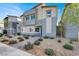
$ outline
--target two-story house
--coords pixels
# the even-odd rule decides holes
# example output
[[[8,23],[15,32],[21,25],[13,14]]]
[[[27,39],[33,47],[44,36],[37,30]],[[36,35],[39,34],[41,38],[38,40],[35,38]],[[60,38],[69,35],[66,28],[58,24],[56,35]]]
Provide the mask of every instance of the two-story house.
[[[4,28],[4,24],[3,20],[0,20],[0,33],[3,33]]]
[[[16,16],[8,15],[8,16],[4,18],[4,29],[7,30],[7,34],[10,35],[16,35],[16,34],[21,32],[21,22],[19,20],[20,18]]]
[[[22,29],[21,33],[24,35],[30,35],[39,36],[43,36],[56,37],[56,31],[57,17],[57,6],[47,6],[43,3],[41,3],[31,9],[26,11],[20,16],[22,20]]]
[[[75,38],[77,40],[79,36],[79,4],[73,3],[70,3],[66,4],[62,15],[61,22],[60,22],[62,26],[63,24],[63,30],[64,28],[63,34],[64,32],[64,37],[70,39],[74,40]]]

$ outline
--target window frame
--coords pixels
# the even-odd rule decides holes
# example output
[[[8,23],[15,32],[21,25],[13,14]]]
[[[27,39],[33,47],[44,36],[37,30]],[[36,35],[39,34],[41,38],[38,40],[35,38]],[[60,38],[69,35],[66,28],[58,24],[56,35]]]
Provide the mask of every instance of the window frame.
[[[31,14],[31,20],[34,19],[35,19],[35,13],[33,14]]]
[[[26,17],[25,15],[26,21],[30,19],[31,18],[27,15]]]
[[[37,26],[35,29],[35,32],[39,32],[40,30],[39,26],[38,28]]]
[[[46,10],[47,17],[51,17],[52,14],[52,10],[50,9],[48,10]]]

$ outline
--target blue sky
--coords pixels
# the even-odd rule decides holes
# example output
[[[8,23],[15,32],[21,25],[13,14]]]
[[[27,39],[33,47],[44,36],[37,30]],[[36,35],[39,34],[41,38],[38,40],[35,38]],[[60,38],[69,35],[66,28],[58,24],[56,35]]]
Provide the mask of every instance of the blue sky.
[[[19,16],[25,11],[30,9],[38,4],[39,3],[0,3],[0,20],[1,20],[7,16],[8,15],[14,15]],[[57,3],[59,4],[53,3],[46,3],[47,6],[58,6],[58,22],[60,20],[63,9],[65,5],[64,3]]]

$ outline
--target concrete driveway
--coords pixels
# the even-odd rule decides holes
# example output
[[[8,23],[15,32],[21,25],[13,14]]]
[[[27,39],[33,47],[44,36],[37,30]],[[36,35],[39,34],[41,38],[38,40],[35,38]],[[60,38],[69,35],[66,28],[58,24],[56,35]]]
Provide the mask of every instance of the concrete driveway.
[[[32,54],[25,52],[16,48],[11,47],[2,43],[0,43],[0,56],[32,56]]]

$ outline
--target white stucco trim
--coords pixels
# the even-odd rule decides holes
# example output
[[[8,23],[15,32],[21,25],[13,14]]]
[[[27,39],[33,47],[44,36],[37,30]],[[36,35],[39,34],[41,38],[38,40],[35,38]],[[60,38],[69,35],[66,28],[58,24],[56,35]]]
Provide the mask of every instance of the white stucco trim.
[[[51,18],[47,18],[46,21],[46,33],[51,33],[52,29],[51,31],[52,27],[51,29],[52,25],[51,27],[52,23]]]

